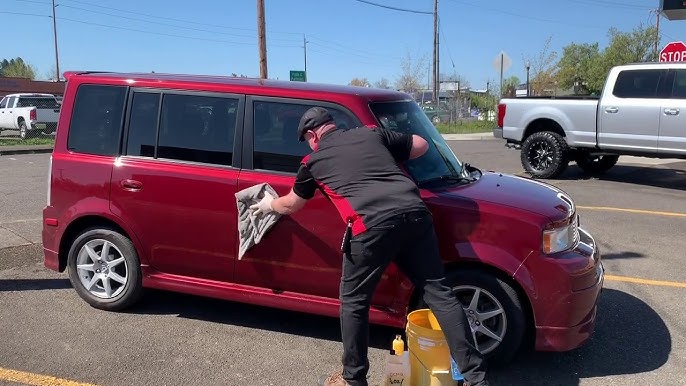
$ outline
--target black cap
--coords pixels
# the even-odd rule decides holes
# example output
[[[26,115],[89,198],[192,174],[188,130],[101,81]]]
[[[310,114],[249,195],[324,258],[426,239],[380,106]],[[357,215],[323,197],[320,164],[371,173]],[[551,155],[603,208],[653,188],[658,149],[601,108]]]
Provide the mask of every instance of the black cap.
[[[314,107],[307,110],[303,115],[300,120],[297,132],[298,140],[303,143],[304,139],[304,133],[309,130],[313,130],[326,123],[332,122],[334,121],[331,115],[328,110],[322,107]]]

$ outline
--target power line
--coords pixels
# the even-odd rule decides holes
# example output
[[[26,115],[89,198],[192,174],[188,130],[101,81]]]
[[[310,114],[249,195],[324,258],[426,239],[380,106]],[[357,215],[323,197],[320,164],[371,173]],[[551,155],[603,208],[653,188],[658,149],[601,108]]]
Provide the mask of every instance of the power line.
[[[25,16],[29,16],[42,17],[51,18],[51,17],[47,15],[30,13],[16,12],[4,11],[0,11],[0,14],[7,14]]]
[[[399,8],[385,5],[376,3],[370,1],[362,0],[353,0],[363,3],[374,6],[392,10],[411,13],[420,14],[426,14],[433,15],[433,12],[422,11]]]
[[[587,1],[577,0],[566,0],[569,2],[582,4],[595,6],[606,7],[610,7],[615,9],[620,8],[632,10],[647,10],[651,8],[647,7],[634,4],[621,3],[617,2],[600,0]]]
[[[143,22],[158,25],[189,30],[230,36],[252,38],[256,37],[253,35],[248,35],[217,31],[185,26],[176,25],[167,23],[153,21],[137,18],[127,16],[123,16],[110,13],[92,10],[87,9],[63,4],[62,7],[73,9],[109,16],[123,19]],[[276,38],[269,38],[272,40],[282,41],[294,43],[295,41],[292,39]]]
[[[455,69],[455,65],[449,48],[449,45],[446,44],[447,40],[445,36],[445,34],[442,29],[440,21],[440,16],[439,18],[439,25],[438,23],[439,30],[442,36],[443,36],[444,46],[445,44],[447,51],[448,49],[448,54],[452,64],[453,70]]]

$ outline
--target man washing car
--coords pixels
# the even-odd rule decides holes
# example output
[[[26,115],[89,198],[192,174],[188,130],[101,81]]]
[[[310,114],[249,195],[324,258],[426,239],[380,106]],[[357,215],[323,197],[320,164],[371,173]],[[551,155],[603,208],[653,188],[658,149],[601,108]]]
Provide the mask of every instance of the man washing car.
[[[340,293],[341,309],[340,314],[343,348],[343,371],[321,378],[320,384],[326,386],[367,386],[368,360],[368,326],[370,300],[385,269],[392,261],[423,293],[425,302],[435,315],[444,332],[450,351],[466,381],[471,385],[487,385],[485,362],[470,340],[470,328],[462,307],[446,284],[443,265],[440,257],[431,214],[420,197],[418,187],[401,170],[397,163],[422,156],[428,149],[428,142],[416,135],[408,135],[376,127],[365,127],[343,130],[338,130],[330,113],[322,107],[312,107],[302,116],[297,132],[298,140],[307,142],[313,152],[302,160],[293,188],[287,195],[275,199],[268,194],[258,203],[251,207],[257,214],[273,211],[286,215],[293,213],[302,208],[318,189],[326,195],[336,207],[346,225],[346,235],[343,247],[344,254]]]

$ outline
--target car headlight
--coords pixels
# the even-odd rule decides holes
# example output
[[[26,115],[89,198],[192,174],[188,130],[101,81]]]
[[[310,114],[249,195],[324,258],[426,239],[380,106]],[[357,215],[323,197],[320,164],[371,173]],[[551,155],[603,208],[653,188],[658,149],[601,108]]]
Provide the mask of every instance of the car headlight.
[[[574,247],[579,239],[578,222],[578,216],[577,214],[569,224],[556,228],[543,231],[543,236],[542,249],[545,254],[552,254],[570,249]]]

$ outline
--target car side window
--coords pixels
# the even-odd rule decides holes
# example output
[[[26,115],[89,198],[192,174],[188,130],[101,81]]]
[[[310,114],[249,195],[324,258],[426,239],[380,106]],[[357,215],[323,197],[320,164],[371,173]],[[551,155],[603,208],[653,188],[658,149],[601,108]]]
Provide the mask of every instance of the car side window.
[[[72,113],[67,144],[69,150],[79,153],[112,156],[118,154],[127,88],[123,86],[95,85],[81,85],[78,89]]]
[[[254,169],[292,173],[296,173],[304,156],[312,152],[306,142],[299,142],[297,138],[297,130],[301,116],[310,108],[316,106],[312,104],[303,104],[279,102],[254,101],[253,106],[253,134],[253,165]],[[337,126],[344,129],[359,126],[359,122],[355,119],[341,110],[326,106],[322,106],[327,108],[332,115]]]
[[[164,93],[163,98],[159,126],[159,137],[156,153],[156,158],[162,158],[230,166],[232,162],[235,129],[236,125],[239,100],[235,98]]]
[[[626,70],[619,73],[613,91],[613,95],[620,98],[658,98],[658,89],[662,80],[666,75],[666,71],[662,70]]]
[[[675,77],[673,86],[671,96],[676,99],[686,99],[686,70],[675,70]]]
[[[7,106],[7,102],[8,98],[2,98],[0,101],[0,108],[5,108]]]
[[[128,127],[127,137],[126,154],[136,156],[155,157],[155,151],[159,106],[161,93],[134,92],[132,100],[131,110]]]
[[[10,97],[7,102],[7,108],[14,108],[15,106],[15,102],[18,98],[16,97]],[[23,107],[21,106],[16,106],[17,107]]]

